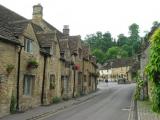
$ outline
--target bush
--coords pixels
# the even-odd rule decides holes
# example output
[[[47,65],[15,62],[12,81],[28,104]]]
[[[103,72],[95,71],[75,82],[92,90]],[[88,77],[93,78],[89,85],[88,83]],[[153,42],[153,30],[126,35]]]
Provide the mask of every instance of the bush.
[[[151,37],[150,42],[150,56],[148,65],[146,67],[146,71],[150,81],[153,83],[151,94],[151,99],[153,111],[158,112],[160,112],[160,68],[159,70],[160,66],[160,28],[158,28],[153,34]]]
[[[145,82],[138,77],[137,80],[136,91],[134,95],[135,100],[139,100],[140,98],[140,92],[142,88],[143,90],[144,83]]]
[[[12,94],[10,106],[10,111],[11,113],[15,113],[16,111],[16,99]]]
[[[53,100],[52,99],[53,103],[57,103],[61,102],[61,98],[56,96],[52,98],[54,99]]]
[[[154,112],[160,112],[160,85],[154,85],[151,92],[152,94],[151,100],[152,104],[152,108]]]

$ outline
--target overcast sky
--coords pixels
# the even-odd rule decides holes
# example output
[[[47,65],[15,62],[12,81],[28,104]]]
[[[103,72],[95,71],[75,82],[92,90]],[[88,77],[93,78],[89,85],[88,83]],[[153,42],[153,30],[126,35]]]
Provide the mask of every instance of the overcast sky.
[[[105,32],[110,31],[114,38],[115,37],[121,33],[128,35],[128,26],[133,23],[137,23],[140,27],[141,36],[142,34],[143,36],[144,31],[148,31],[152,25],[153,21],[160,21],[160,0],[0,0],[0,4],[1,4],[10,9],[29,19],[33,18],[32,17],[32,6],[39,3],[43,6],[43,16],[45,20],[46,20],[61,31],[62,31],[63,27],[63,25],[69,25],[70,29],[70,33],[71,35],[75,35],[80,34],[83,38],[88,34],[95,33],[96,31],[100,31]]]

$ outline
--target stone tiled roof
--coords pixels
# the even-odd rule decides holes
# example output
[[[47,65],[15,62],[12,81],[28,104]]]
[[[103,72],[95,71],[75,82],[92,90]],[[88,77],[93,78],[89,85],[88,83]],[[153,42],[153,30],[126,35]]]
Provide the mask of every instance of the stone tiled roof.
[[[81,37],[78,35],[76,36],[69,36],[69,46],[71,53],[72,54],[76,52],[77,52],[78,48],[79,41],[81,41]]]
[[[61,32],[49,23],[47,21],[43,20],[43,21],[51,30],[55,30],[57,33],[57,35],[58,39],[62,38],[63,34],[62,32]]]
[[[2,22],[5,23],[16,21],[20,21],[18,20],[22,21],[20,20],[25,20],[27,19],[23,17],[12,11],[5,7],[1,5],[0,6],[0,21],[4,21]]]
[[[59,41],[60,47],[61,52],[63,52],[68,49],[69,45],[68,47],[68,40],[67,39],[65,40],[66,39],[62,39]]]
[[[128,58],[124,59],[112,59],[108,61],[104,64],[104,67],[103,65],[101,69],[105,69],[116,68],[128,66],[132,66],[132,65],[134,62],[135,61],[131,58]]]
[[[13,33],[16,35],[14,36],[18,36],[23,33],[28,24],[32,22],[29,20],[23,20],[19,21],[9,22],[10,28],[11,26]]]
[[[55,37],[55,33],[37,33],[36,35],[41,47],[51,47]]]
[[[132,65],[129,71],[127,72],[136,72],[139,68],[140,70],[140,62],[136,62],[136,60]]]
[[[5,37],[8,40],[12,42],[19,43],[15,36],[18,36],[14,33],[19,33],[23,31],[22,29],[24,26],[24,22],[23,24],[19,24],[22,23],[19,21],[27,21],[27,19],[21,16],[5,7],[1,5],[0,6],[0,35],[1,37]]]
[[[1,40],[5,40],[6,42],[10,42],[14,43],[19,44],[19,42],[14,35],[10,29],[7,24],[5,24],[0,21],[0,36]]]

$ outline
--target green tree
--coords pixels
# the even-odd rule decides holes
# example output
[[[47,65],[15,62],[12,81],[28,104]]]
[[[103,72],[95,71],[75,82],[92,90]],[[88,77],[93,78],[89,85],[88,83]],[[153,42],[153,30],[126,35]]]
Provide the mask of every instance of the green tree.
[[[132,55],[133,55],[139,52],[140,45],[140,41],[141,39],[139,35],[139,25],[138,25],[135,23],[133,23],[133,24],[129,26],[129,32],[130,36],[129,37],[129,43],[132,47]]]
[[[119,46],[124,46],[122,45],[128,44],[128,36],[127,38],[124,34],[120,34],[118,35],[117,44]]]
[[[121,48],[127,52],[129,58],[130,57],[132,56],[132,46],[126,44],[121,47]]]
[[[96,55],[97,61],[97,62],[103,64],[104,60],[104,53],[99,49],[95,49],[92,53],[95,57]]]

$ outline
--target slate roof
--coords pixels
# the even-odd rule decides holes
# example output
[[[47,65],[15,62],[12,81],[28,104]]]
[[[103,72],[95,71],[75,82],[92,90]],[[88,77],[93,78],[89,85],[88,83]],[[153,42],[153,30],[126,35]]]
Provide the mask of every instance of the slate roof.
[[[68,42],[71,53],[72,54],[76,52],[77,52],[78,48],[78,44],[80,40],[81,42],[81,38],[78,34],[77,36],[69,36],[69,44]]]
[[[14,35],[10,29],[7,24],[3,23],[0,21],[0,36],[1,40],[5,41],[4,40],[7,42],[11,42],[17,44],[19,44],[19,42]]]
[[[63,34],[62,32],[61,32],[49,23],[47,21],[43,20],[43,21],[51,30],[55,30],[57,33],[57,35],[58,39],[62,38]]]
[[[15,21],[18,21],[21,20],[19,21],[23,20],[27,20],[27,19],[10,10],[7,8],[1,5],[0,6],[0,21],[4,22],[2,23],[7,23]]]
[[[131,73],[138,71],[136,70],[140,69],[140,62],[135,61],[132,65],[129,71],[127,72],[133,72]]]
[[[55,33],[37,33],[36,35],[41,47],[51,47],[51,46],[53,42],[55,37]]]
[[[23,30],[21,28],[25,27],[24,26],[24,22],[23,25],[18,23],[19,20],[20,21],[26,21],[27,19],[21,16],[5,7],[1,5],[0,6],[0,34],[1,38],[3,37],[7,38],[5,39],[7,40],[14,43],[19,43],[19,42],[16,38],[16,34],[14,33],[18,33]],[[16,20],[17,22],[15,22]],[[15,24],[12,24],[13,23]],[[17,24],[19,25],[16,25]]]
[[[15,36],[18,36],[23,33],[28,24],[32,22],[29,20],[23,20],[19,21],[9,22],[10,27],[12,28],[12,32],[13,32]]]
[[[105,69],[116,68],[128,66],[132,66],[132,65],[134,62],[135,61],[131,58],[128,58],[124,59],[112,59],[107,61],[104,65],[104,67],[103,65],[101,69]]]

